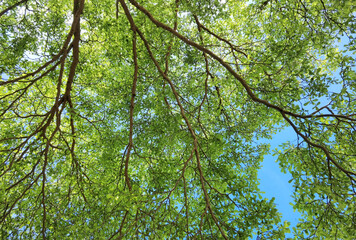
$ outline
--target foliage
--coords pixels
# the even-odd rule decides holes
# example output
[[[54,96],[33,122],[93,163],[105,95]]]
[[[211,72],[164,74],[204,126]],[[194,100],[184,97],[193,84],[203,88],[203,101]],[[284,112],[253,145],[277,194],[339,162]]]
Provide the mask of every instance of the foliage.
[[[356,135],[355,26],[355,6],[351,0],[268,0],[242,1],[194,0],[110,1],[5,0],[1,3],[0,32],[0,235],[2,239],[244,239],[256,236],[260,239],[285,239],[288,232],[292,230],[295,238],[350,239],[356,235],[355,190]],[[270,147],[257,139],[272,139],[278,125],[291,127],[298,137],[296,144],[287,143],[275,152],[282,170],[290,172],[293,176],[295,208],[303,214],[303,220],[293,229],[289,229],[289,222],[282,223],[273,199],[264,199],[258,187],[257,173]]]

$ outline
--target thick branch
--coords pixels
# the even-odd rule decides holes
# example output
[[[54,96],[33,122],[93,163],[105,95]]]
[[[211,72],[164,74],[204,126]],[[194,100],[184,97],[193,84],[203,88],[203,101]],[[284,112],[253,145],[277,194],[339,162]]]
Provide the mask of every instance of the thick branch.
[[[128,168],[130,156],[130,154],[133,144],[133,120],[134,108],[136,92],[137,83],[138,67],[137,59],[136,34],[137,28],[132,18],[128,18],[128,19],[130,23],[131,29],[133,32],[133,37],[132,42],[133,50],[134,72],[134,74],[132,86],[132,92],[130,104],[130,122],[129,139],[129,143],[126,156],[125,165],[125,180],[127,185],[128,185],[130,192],[132,187],[130,181],[128,174]],[[126,5],[123,0],[119,0],[126,14],[129,14],[129,11]]]
[[[7,12],[16,7],[22,4],[23,3],[27,2],[29,0],[23,0],[21,1],[20,1],[12,5],[0,12],[0,18]]]

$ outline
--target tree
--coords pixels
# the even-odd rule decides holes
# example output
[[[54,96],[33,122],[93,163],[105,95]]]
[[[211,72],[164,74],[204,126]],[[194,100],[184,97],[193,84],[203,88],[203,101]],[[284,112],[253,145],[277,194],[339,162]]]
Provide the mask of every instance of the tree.
[[[258,187],[257,173],[264,156],[270,147],[257,139],[271,139],[280,127],[291,127],[299,139],[294,143],[287,142],[275,152],[282,170],[290,172],[293,177],[295,207],[305,218],[292,230],[295,238],[350,239],[356,235],[355,188],[356,137],[355,6],[351,0],[281,0],[229,1],[207,0],[144,1],[126,0],[109,1],[1,0],[0,67],[1,71],[0,94],[0,233],[2,239],[245,239],[254,235],[261,239],[284,239],[289,229],[288,222],[283,223],[273,200],[263,198]]]

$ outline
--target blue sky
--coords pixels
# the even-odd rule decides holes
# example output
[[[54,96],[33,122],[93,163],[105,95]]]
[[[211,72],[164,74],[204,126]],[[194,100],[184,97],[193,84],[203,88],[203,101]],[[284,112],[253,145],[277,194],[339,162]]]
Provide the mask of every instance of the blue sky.
[[[260,181],[259,187],[261,191],[265,192],[264,197],[270,199],[274,196],[277,208],[282,215],[282,223],[286,220],[291,223],[290,228],[294,227],[298,222],[298,218],[301,217],[300,213],[294,211],[292,206],[290,203],[294,201],[291,196],[293,192],[293,188],[292,183],[287,183],[292,177],[290,173],[285,174],[281,172],[278,162],[276,161],[278,157],[277,155],[273,156],[270,154],[266,155],[258,174]],[[267,142],[271,144],[271,151],[276,148],[281,144],[289,141],[293,143],[296,139],[296,133],[289,127],[274,135],[272,140],[268,141],[268,140],[262,142]]]

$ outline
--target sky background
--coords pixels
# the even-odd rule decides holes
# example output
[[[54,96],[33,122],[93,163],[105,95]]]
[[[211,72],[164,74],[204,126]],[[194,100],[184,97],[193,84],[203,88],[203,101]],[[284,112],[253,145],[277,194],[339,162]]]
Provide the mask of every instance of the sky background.
[[[289,203],[293,202],[293,198],[291,196],[293,192],[293,183],[287,183],[292,177],[290,173],[285,174],[281,172],[279,165],[277,161],[278,155],[273,156],[270,154],[265,156],[262,166],[258,173],[258,176],[260,180],[260,183],[259,187],[261,191],[266,192],[262,195],[270,200],[273,196],[275,198],[275,202],[277,208],[282,215],[282,223],[286,220],[291,223],[290,228],[292,231],[292,227],[296,226],[301,215],[299,212],[295,212],[292,205]],[[265,140],[261,142],[265,143],[269,143],[271,145],[270,150],[276,149],[279,145],[288,141],[295,142],[297,138],[296,134],[291,127],[287,127],[287,128],[278,133],[274,135],[272,140]]]

